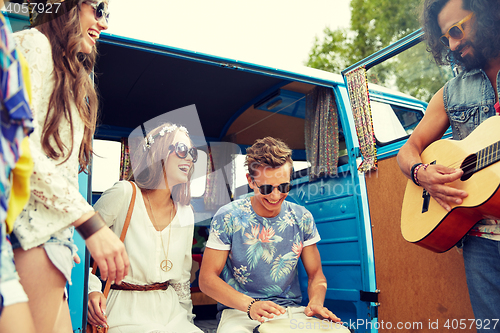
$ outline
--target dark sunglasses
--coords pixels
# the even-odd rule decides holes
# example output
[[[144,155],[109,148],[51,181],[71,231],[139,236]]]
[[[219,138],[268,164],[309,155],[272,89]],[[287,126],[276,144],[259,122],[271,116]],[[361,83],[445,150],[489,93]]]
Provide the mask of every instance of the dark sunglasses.
[[[108,10],[107,4],[103,1],[96,2],[92,1],[85,1],[83,2],[91,6],[95,11],[95,19],[100,22],[103,18],[105,20],[106,24],[109,22],[109,18],[110,14]]]
[[[456,40],[461,40],[465,37],[465,33],[463,29],[463,24],[471,19],[474,13],[470,13],[469,15],[454,25],[450,27],[446,33],[442,36],[440,38],[441,43],[447,47],[449,48],[449,39],[450,37]]]
[[[190,154],[192,158],[192,162],[196,164],[198,157],[198,151],[196,147],[188,148],[189,147],[185,144],[181,142],[177,142],[177,143],[170,145],[169,148],[170,152],[175,151],[176,154],[178,158],[184,159]]]
[[[274,188],[278,188],[278,190],[282,193],[287,193],[291,190],[291,185],[288,181],[288,183],[283,183],[276,186],[271,185],[267,184],[259,186],[253,179],[254,184],[259,188],[260,193],[264,195],[268,195],[272,193],[274,189]]]

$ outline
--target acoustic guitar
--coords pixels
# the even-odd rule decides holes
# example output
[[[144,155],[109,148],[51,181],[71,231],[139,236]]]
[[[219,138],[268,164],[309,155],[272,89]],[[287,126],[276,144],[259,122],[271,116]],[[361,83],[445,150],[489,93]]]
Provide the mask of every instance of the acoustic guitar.
[[[479,220],[500,218],[500,195],[498,190],[500,182],[500,163],[496,163],[500,158],[500,116],[493,116],[484,121],[468,136],[463,140],[439,140],[428,146],[421,155],[423,163],[438,164],[464,170],[463,177],[447,185],[466,191],[468,195],[460,205],[449,205],[453,208],[449,212],[443,208],[421,187],[416,186],[410,179],[407,184],[403,203],[401,221],[401,229],[403,237],[409,242],[413,243],[435,252],[445,252],[454,246]]]

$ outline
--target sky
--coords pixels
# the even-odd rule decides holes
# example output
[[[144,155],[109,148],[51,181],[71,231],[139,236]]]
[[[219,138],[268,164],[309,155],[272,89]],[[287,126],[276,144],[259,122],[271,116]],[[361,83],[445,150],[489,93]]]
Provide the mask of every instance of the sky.
[[[285,69],[303,65],[308,58],[308,54],[312,47],[316,36],[322,38],[324,28],[348,28],[350,24],[350,0],[254,0],[250,1],[230,0],[110,0],[111,14],[109,28],[106,32],[213,55]]]

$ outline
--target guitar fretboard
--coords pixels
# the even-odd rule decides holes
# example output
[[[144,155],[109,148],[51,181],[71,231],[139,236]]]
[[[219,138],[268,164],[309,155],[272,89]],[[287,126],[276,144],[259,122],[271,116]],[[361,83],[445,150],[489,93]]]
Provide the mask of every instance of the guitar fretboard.
[[[477,163],[476,167],[474,171],[478,171],[500,160],[500,151],[499,153],[500,146],[500,141],[499,141],[481,150],[476,153],[477,159]]]

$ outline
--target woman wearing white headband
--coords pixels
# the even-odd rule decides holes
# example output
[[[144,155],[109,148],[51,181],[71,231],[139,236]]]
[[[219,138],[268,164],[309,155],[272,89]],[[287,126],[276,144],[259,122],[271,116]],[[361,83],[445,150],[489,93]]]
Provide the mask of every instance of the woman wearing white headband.
[[[134,183],[123,181],[118,182],[111,188],[105,191],[94,207],[101,214],[110,228],[118,235],[122,234],[127,213],[133,194],[133,187],[137,189],[130,223],[125,235],[124,242],[130,258],[130,273],[120,286],[112,286],[107,301],[101,292],[102,285],[96,276],[90,275],[89,290],[88,322],[94,326],[109,325],[109,333],[149,333],[176,332],[181,333],[202,332],[191,323],[193,318],[190,290],[190,283],[192,260],[191,254],[194,226],[194,216],[190,203],[190,181],[198,155],[189,137],[186,129],[172,124],[164,124],[152,130],[145,139],[129,139],[132,170]]]

